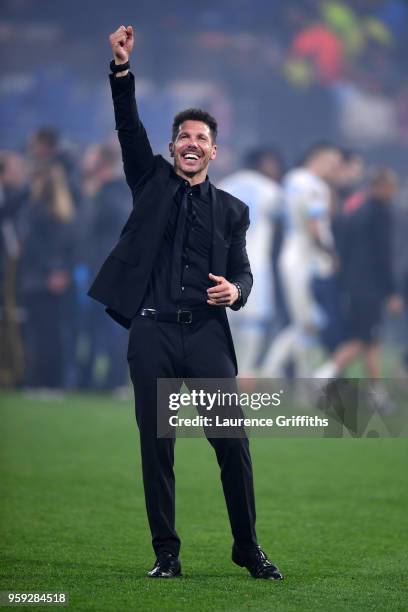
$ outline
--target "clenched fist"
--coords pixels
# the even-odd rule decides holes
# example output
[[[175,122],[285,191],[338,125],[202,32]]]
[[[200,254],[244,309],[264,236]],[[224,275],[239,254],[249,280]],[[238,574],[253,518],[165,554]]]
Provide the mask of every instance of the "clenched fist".
[[[126,27],[122,25],[113,33],[109,37],[109,41],[111,45],[114,58],[116,64],[122,64],[127,62],[134,46],[134,40],[133,27],[129,25]]]

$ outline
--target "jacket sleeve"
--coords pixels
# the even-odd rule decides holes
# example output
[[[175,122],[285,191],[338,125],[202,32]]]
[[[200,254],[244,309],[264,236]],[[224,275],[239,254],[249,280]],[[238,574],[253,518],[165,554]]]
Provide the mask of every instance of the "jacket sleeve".
[[[234,303],[231,307],[232,310],[238,310],[245,305],[251,290],[253,282],[253,277],[246,249],[246,233],[250,224],[248,207],[246,206],[242,215],[239,221],[233,229],[231,244],[229,250],[227,265],[227,279],[231,282],[238,282],[241,288],[242,296],[240,300]]]
[[[139,117],[135,96],[135,88],[134,75],[130,72],[125,77],[116,77],[112,74],[109,75],[115,116],[115,126],[117,131],[122,153],[122,158],[126,180],[132,192],[139,186],[148,173],[152,171],[154,164],[154,157],[146,131]]]

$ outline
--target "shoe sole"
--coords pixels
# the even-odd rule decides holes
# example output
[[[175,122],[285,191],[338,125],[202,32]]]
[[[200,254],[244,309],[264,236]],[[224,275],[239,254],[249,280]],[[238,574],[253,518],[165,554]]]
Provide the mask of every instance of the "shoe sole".
[[[177,578],[182,577],[182,574],[178,574],[173,576],[151,576],[147,574],[146,576],[147,578],[161,580],[159,579],[169,580]]]
[[[147,578],[156,579],[172,579],[180,577],[182,577],[182,573],[180,571],[179,573],[169,576],[164,576],[150,575],[148,572],[146,575]]]

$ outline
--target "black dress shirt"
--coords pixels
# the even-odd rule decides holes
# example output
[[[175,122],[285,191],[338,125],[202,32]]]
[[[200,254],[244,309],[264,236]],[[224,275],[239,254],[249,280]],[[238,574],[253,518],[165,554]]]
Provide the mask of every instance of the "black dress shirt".
[[[143,303],[143,308],[155,308],[162,311],[172,311],[184,306],[184,308],[206,306],[207,289],[214,284],[209,280],[212,234],[212,221],[210,191],[208,178],[203,182],[192,187],[190,183],[177,175],[180,186],[174,197],[174,201],[159,253],[154,266]]]

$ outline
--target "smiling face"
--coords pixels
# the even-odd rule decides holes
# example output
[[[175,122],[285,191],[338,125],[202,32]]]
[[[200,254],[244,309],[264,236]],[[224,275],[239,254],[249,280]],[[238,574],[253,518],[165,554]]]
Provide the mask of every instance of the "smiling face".
[[[201,180],[205,180],[209,163],[211,160],[215,159],[217,146],[213,143],[210,127],[205,122],[194,120],[186,120],[180,125],[175,140],[169,144],[170,155],[174,158],[174,166],[176,173],[190,179],[194,177]]]

